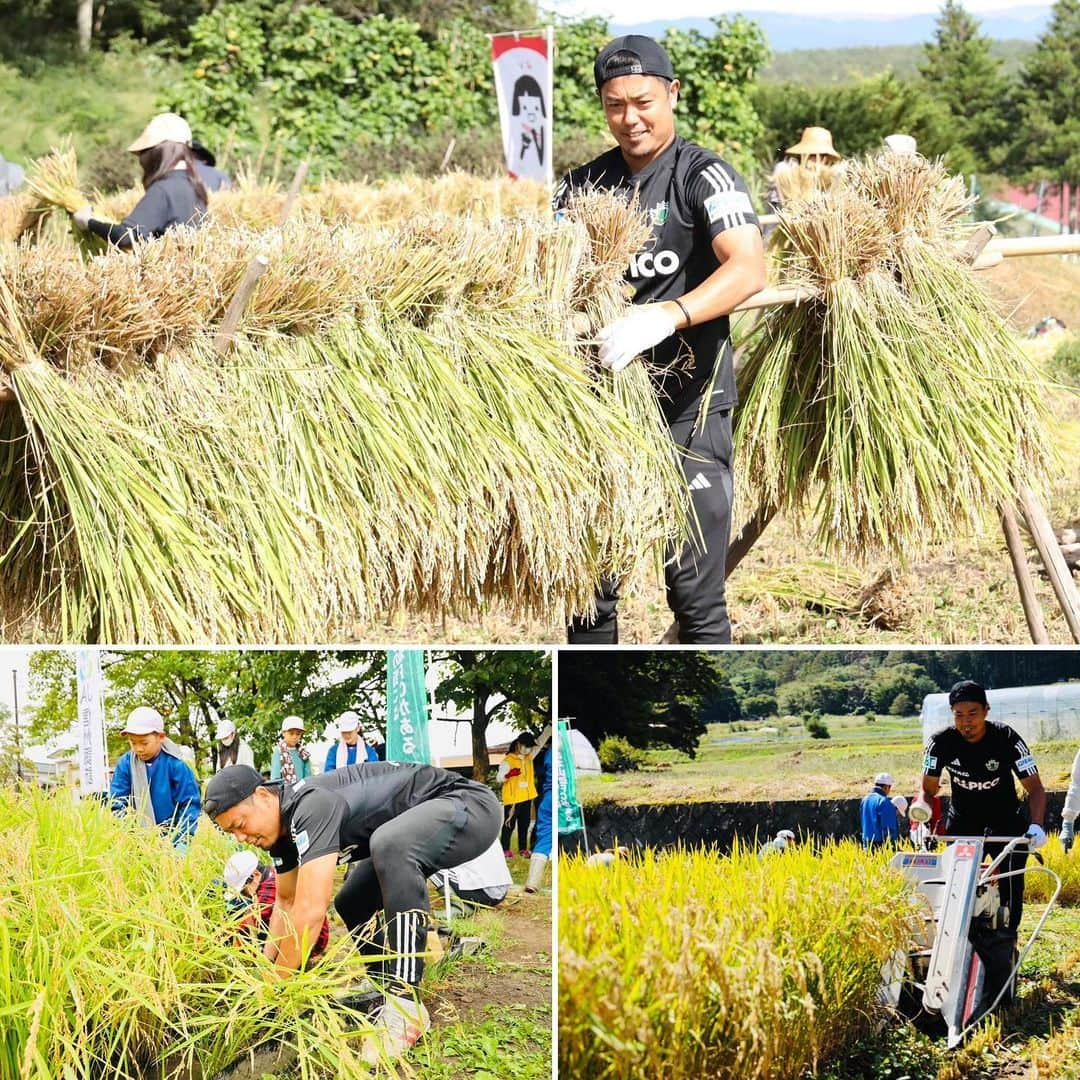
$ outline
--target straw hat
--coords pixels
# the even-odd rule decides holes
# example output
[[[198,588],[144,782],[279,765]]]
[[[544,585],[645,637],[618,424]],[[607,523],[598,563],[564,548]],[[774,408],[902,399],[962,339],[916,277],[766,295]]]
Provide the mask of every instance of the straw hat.
[[[894,153],[905,155],[913,155],[917,154],[917,143],[915,138],[909,135],[900,133],[895,133],[885,137],[884,142],[885,147]]]
[[[820,127],[808,127],[803,130],[800,141],[785,151],[789,155],[807,156],[814,155],[833,158],[837,161],[841,160],[841,155],[834,149],[831,132],[827,129]]]
[[[174,113],[162,113],[152,119],[141,134],[128,148],[129,153],[137,153],[155,147],[166,141],[177,142],[190,146],[192,141],[192,133],[190,127],[184,118]]]

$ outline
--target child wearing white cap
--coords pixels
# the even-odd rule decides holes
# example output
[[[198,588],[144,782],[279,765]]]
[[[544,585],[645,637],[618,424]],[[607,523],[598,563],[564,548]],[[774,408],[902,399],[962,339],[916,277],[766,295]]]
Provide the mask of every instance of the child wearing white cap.
[[[219,718],[217,712],[211,707],[209,711],[212,719],[216,720],[215,743],[213,750],[213,763],[215,772],[229,765],[240,764],[254,767],[254,754],[248,743],[239,737],[235,723],[228,719]]]
[[[338,727],[340,734],[340,740],[329,748],[324,766],[324,773],[361,762],[378,760],[376,753],[359,734],[360,718],[354,711],[345,711],[338,718]]]
[[[277,894],[276,874],[272,866],[261,863],[257,855],[249,850],[242,850],[234,853],[226,862],[223,877],[229,890],[246,901],[252,910],[239,924],[239,931],[253,933],[259,941],[265,941]],[[307,961],[311,963],[325,951],[329,938],[329,922],[325,917]]]
[[[196,830],[201,808],[201,799],[197,780],[181,748],[166,737],[162,716],[156,710],[143,706],[131,711],[122,733],[127,737],[132,748],[118,760],[110,788],[110,802],[114,813],[123,814],[132,808],[140,814],[146,827],[163,830],[179,851],[185,852]]]
[[[303,743],[302,739],[305,728],[304,721],[296,715],[289,715],[283,721],[281,727],[281,739],[272,752],[271,765],[271,779],[292,783],[315,775],[310,752]]]

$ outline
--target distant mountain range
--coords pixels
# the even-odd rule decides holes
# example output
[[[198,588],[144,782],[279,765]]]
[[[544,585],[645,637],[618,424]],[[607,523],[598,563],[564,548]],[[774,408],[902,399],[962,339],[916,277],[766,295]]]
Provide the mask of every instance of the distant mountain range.
[[[929,14],[900,17],[801,15],[748,11],[743,13],[761,25],[774,52],[783,52],[796,49],[824,49],[873,46],[888,46],[920,44],[932,39],[938,14]],[[1050,20],[1051,6],[1011,9],[980,16],[980,32],[994,39],[1034,40],[1043,32]],[[652,21],[631,26],[611,23],[612,34],[637,33],[660,37],[667,29],[696,30],[709,35],[715,27],[707,18],[686,18],[669,22]]]

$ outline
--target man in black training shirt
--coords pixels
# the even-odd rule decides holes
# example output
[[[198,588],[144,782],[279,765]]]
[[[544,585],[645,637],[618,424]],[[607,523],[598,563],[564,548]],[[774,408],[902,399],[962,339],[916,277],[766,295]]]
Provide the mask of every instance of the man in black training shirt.
[[[652,223],[652,237],[632,259],[626,277],[634,289],[635,310],[600,331],[599,361],[608,369],[618,372],[640,354],[651,364],[656,389],[689,485],[700,532],[681,552],[670,552],[666,567],[668,602],[678,621],[680,642],[723,643],[731,641],[724,585],[732,496],[731,463],[731,412],[737,401],[727,315],[738,303],[764,287],[765,271],[760,229],[743,178],[715,154],[675,135],[674,113],[680,86],[665,50],[650,37],[631,35],[614,39],[598,54],[593,72],[609,128],[619,146],[567,175],[555,193],[554,208],[560,214],[576,192],[610,190],[636,197]],[[596,622],[574,620],[568,634],[570,643],[617,643],[618,582],[604,581],[598,590]]]
[[[429,901],[426,879],[437,871],[452,868],[482,855],[498,837],[502,818],[500,803],[489,787],[429,765],[371,762],[349,766],[292,783],[266,782],[256,770],[240,764],[223,769],[208,781],[203,801],[205,811],[220,827],[241,841],[270,851],[277,874],[277,894],[263,953],[285,973],[299,969],[308,956],[331,901],[336,866],[349,861],[352,869],[333,904],[364,953],[386,950],[392,957],[368,969],[386,990],[385,1003],[376,1021],[377,1034],[365,1047],[365,1057],[372,1063],[381,1056],[397,1057],[414,1044],[429,1026],[427,1011],[414,996],[423,973]],[[385,930],[365,941],[363,930],[381,908],[385,913]]]
[[[1031,851],[1040,847],[1047,841],[1043,826],[1047,798],[1032,754],[1019,734],[1007,725],[986,720],[989,710],[985,689],[978,683],[963,680],[952,687],[948,697],[955,725],[933,735],[926,744],[921,795],[916,801],[928,812],[930,800],[938,793],[942,771],[949,770],[952,792],[944,826],[946,836],[1028,836]],[[1000,881],[1001,902],[1009,908],[1008,925],[995,935],[982,935],[972,940],[987,969],[986,988],[978,1011],[992,1002],[1001,989],[1012,966],[1022,912],[1024,887],[1023,875]],[[1024,868],[1027,851],[1009,857],[1000,867],[1001,873]],[[1019,799],[1013,780],[1014,773],[1029,796],[1027,815]],[[986,851],[992,858],[1001,852],[1002,844],[987,844]]]

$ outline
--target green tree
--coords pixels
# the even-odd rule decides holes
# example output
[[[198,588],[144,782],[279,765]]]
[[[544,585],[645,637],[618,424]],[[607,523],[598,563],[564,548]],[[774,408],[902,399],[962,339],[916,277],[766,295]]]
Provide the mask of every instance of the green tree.
[[[905,695],[909,702],[920,702],[926,694],[937,692],[938,688],[920,663],[902,662],[882,666],[872,675],[869,686],[870,704],[879,711],[887,710],[899,694]]]
[[[777,698],[771,694],[753,694],[741,698],[741,711],[743,716],[750,719],[761,719],[771,716],[777,715],[779,710]]]
[[[610,650],[584,653],[573,651],[561,654],[559,668],[559,710],[596,745],[607,735],[620,735],[637,747],[670,746],[694,756],[705,730],[710,707],[730,700],[737,711],[738,703],[727,677],[708,653],[659,651],[624,652]]]
[[[890,714],[896,716],[908,716],[912,714],[914,706],[911,697],[906,693],[902,692],[896,696],[889,708]]]
[[[487,782],[490,765],[486,736],[488,726],[497,716],[504,715],[520,729],[538,729],[551,722],[551,658],[549,652],[510,650],[490,651],[464,650],[445,653],[451,670],[435,689],[435,701],[471,711],[471,725],[474,778],[481,782]]]
[[[639,748],[633,746],[623,737],[616,735],[611,735],[602,739],[596,751],[603,771],[611,773],[634,771],[640,769],[645,760],[645,752]]]
[[[874,77],[836,85],[810,86],[788,83],[764,84],[755,88],[753,98],[766,130],[758,149],[761,159],[776,160],[806,126],[825,126],[831,130],[837,151],[849,157],[880,147],[885,135],[900,131],[916,136],[920,151],[928,157],[943,156],[951,170],[969,173],[977,163],[969,148],[956,140],[954,121],[945,103],[934,98],[922,80],[900,80],[892,72]]]
[[[1002,61],[992,53],[993,40],[979,33],[979,22],[956,0],[946,0],[940,12],[933,41],[924,46],[926,59],[919,69],[923,80],[932,95],[947,108],[955,124],[955,139],[972,150],[981,165],[990,167],[999,161],[1008,126],[1008,119],[1003,108],[1009,85],[1002,69]]]
[[[36,775],[35,766],[24,756],[28,737],[25,729],[21,730],[17,741],[11,708],[0,702],[0,786],[16,783],[21,779],[25,782],[33,781]]]
[[[267,763],[284,715],[297,714],[319,731],[346,708],[358,712],[366,729],[382,729],[384,711],[385,655],[382,651],[320,650],[134,650],[102,653],[102,668],[106,683],[105,705],[110,757],[115,757],[127,747],[119,733],[127,713],[138,705],[150,705],[163,714],[169,735],[195,751],[197,761],[206,762],[213,733],[211,709],[235,722],[240,733],[253,747],[257,763]],[[38,739],[69,730],[75,719],[77,700],[73,653],[56,650],[42,650],[31,656],[31,693],[39,703],[33,714],[31,731]]]
[[[741,15],[713,18],[714,32],[707,36],[698,31],[668,31],[662,39],[681,83],[680,112],[686,119],[680,126],[680,134],[719,153],[742,173],[751,173],[755,167],[755,151],[765,131],[749,92],[770,54],[763,31],[757,23]]]
[[[776,691],[778,680],[776,674],[764,667],[753,665],[738,668],[728,663],[732,685],[740,695],[757,694],[770,694]]]
[[[1047,178],[1072,184],[1080,183],[1080,0],[1060,0],[1054,5],[1051,23],[1024,64],[1017,93],[1018,122],[1014,131],[1015,140],[1010,153],[1010,165],[1028,179]]]

